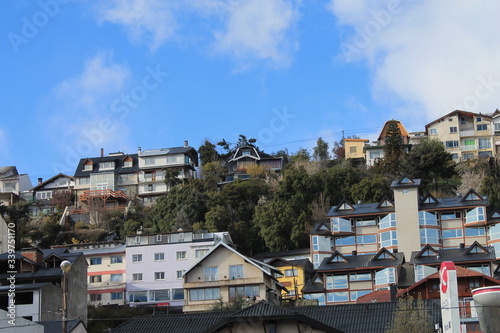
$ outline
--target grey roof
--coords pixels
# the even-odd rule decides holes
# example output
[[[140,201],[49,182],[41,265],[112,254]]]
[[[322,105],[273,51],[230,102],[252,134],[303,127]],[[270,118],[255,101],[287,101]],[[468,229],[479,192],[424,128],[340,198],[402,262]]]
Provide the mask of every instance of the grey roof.
[[[471,262],[491,262],[496,260],[495,250],[493,246],[483,246],[475,241],[471,246],[457,249],[442,249],[442,250],[431,248],[433,246],[427,245],[420,251],[416,251],[412,252],[410,262],[415,265],[439,265],[444,261],[452,261],[457,264]],[[485,253],[468,253],[469,250],[475,246],[478,246],[485,250]],[[428,249],[434,251],[437,255],[425,256],[419,255]]]
[[[52,177],[32,188],[30,189],[32,190],[36,190],[43,187],[48,184],[54,180],[58,178],[69,178],[70,180],[74,180],[74,178],[73,176],[69,176],[65,174],[61,173],[58,174]],[[61,189],[59,188],[54,188],[57,189]]]
[[[380,267],[384,267],[399,266],[403,264],[404,260],[404,253],[400,252],[391,254],[397,259],[374,259],[378,254],[357,255],[351,256],[343,256],[346,260],[346,262],[342,261],[336,262],[330,262],[333,256],[337,255],[339,252],[335,252],[331,257],[324,258],[317,270],[318,272],[325,271],[338,271],[366,269],[374,269]]]
[[[0,178],[8,178],[13,176],[17,176],[19,175],[16,167],[14,166],[7,166],[5,167],[0,167]]]
[[[101,157],[83,158],[79,161],[77,168],[75,172],[74,177],[83,177],[90,176],[90,174],[101,173],[107,173],[112,172],[116,174],[121,174],[136,173],[138,170],[138,156],[139,155],[135,154],[115,155]],[[115,169],[111,170],[108,169],[104,170],[99,170],[99,162],[115,162]],[[91,160],[94,163],[93,170],[89,171],[83,171],[83,165],[87,160]],[[123,160],[127,155],[133,159],[133,163],[132,167],[123,167]]]
[[[414,266],[409,263],[405,263],[401,266],[398,278],[398,287],[401,288],[406,288],[410,286],[414,283],[415,283],[415,273]]]
[[[54,320],[56,321],[40,321],[35,323],[37,323],[43,326],[44,326],[44,332],[57,333],[62,332],[62,325],[61,321],[60,321]],[[76,329],[79,324],[84,325],[82,320],[78,319],[74,319],[72,320],[68,320],[67,323],[67,332],[69,333]]]
[[[181,147],[163,148],[159,149],[155,149],[145,150],[141,152],[140,157],[156,156],[161,155],[168,155],[181,154],[190,155],[194,162],[197,167],[198,165],[198,154],[195,148],[194,148],[190,146],[183,146]]]
[[[73,249],[68,250],[72,253],[76,253],[80,252],[84,255],[86,256],[90,255],[105,254],[120,253],[125,252],[126,248],[126,244],[122,244],[122,245],[114,247],[89,248],[87,249],[77,249],[73,250]]]
[[[395,212],[395,207],[380,207],[379,203],[368,203],[366,204],[350,204],[355,209],[351,210],[337,210],[337,206],[332,206],[327,215],[327,217],[334,217],[350,215],[384,215]]]

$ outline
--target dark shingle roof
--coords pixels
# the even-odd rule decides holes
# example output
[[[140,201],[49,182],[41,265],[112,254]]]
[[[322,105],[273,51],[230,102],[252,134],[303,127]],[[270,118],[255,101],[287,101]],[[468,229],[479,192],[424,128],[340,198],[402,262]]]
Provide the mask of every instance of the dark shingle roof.
[[[123,155],[114,155],[101,157],[85,158],[81,159],[78,164],[77,168],[75,172],[74,177],[83,177],[90,176],[90,174],[98,173],[111,172],[117,174],[136,173],[138,170],[138,154]],[[107,169],[100,171],[99,168],[99,162],[114,162],[116,167],[112,170]],[[130,156],[133,160],[133,164],[132,167],[123,167],[123,161],[126,156]],[[93,163],[93,169],[90,171],[83,171],[83,165],[87,160],[91,160]]]
[[[425,246],[423,250],[412,252],[410,262],[415,265],[438,265],[444,261],[452,261],[456,263],[477,262],[490,262],[496,259],[495,251],[493,246],[483,246],[476,242],[468,247],[453,249],[447,249],[437,250],[428,245]],[[478,246],[486,251],[486,253],[468,253],[470,249],[475,246]],[[417,256],[427,249],[434,251],[438,255],[424,256]]]
[[[400,266],[404,261],[404,253],[399,252],[391,254],[396,258],[394,259],[375,259],[376,254],[359,255],[349,256],[341,256],[346,259],[346,261],[330,262],[333,256],[337,255],[339,253],[335,252],[331,257],[324,258],[317,270],[318,272],[325,271],[348,270],[360,269],[367,268],[367,269],[381,267]]]

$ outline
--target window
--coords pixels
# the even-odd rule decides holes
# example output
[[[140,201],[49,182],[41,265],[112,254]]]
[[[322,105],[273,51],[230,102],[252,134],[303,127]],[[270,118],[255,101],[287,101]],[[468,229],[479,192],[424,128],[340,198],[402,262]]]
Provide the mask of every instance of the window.
[[[102,282],[102,276],[100,275],[95,275],[90,277],[90,283],[98,283]]]
[[[46,191],[42,192],[37,192],[36,194],[36,198],[39,199],[48,199],[52,198],[52,191]]]
[[[343,274],[345,275],[327,275],[326,278],[326,289],[344,289],[348,288],[348,284],[347,275]]]
[[[102,300],[102,294],[91,294],[90,297],[90,301],[93,302],[97,302]]]
[[[485,234],[485,228],[464,228],[466,237],[473,237],[484,236]]]
[[[455,126],[451,127],[450,128],[450,133],[457,133],[457,127]]]
[[[285,272],[285,276],[287,277],[298,276],[298,269],[286,269]]]
[[[146,192],[153,192],[154,190],[154,184],[146,184],[145,189]]]
[[[113,282],[119,282],[123,281],[123,277],[122,274],[111,274],[110,277],[110,281]]]
[[[453,160],[458,160],[459,156],[457,153],[452,153],[451,155]]]
[[[136,273],[132,274],[132,280],[135,281],[142,281],[143,279],[143,274],[141,273]]]
[[[218,267],[205,267],[204,270],[204,281],[217,281],[218,279]]]
[[[113,264],[118,263],[122,263],[122,256],[112,256],[111,259],[111,263]]]
[[[187,259],[186,255],[186,251],[177,251],[176,254],[176,259],[179,260],[183,260]]]
[[[349,236],[347,237],[336,237],[335,240],[335,246],[344,246],[355,245],[355,236]]]
[[[490,241],[491,240],[496,240],[500,239],[500,224],[494,224],[496,225],[491,225],[489,228],[489,232],[488,232]]]
[[[214,300],[219,298],[220,296],[220,288],[202,288],[200,289],[193,289],[189,291],[191,301],[204,300]]]
[[[446,230],[442,230],[442,237],[445,239],[454,238],[458,238],[463,237],[463,234],[462,229],[444,229]]]
[[[355,272],[349,274],[349,280],[352,281],[368,281],[372,279],[371,274],[370,272]]]
[[[154,279],[157,280],[165,280],[165,272],[155,272],[154,275]]]
[[[482,117],[478,116],[477,118],[476,116],[476,122],[481,122],[482,121]]]
[[[124,161],[123,166],[124,167],[132,167],[133,163],[133,161],[131,160],[129,161]]]
[[[349,293],[347,292],[334,292],[330,293],[327,293],[327,301],[330,302],[345,302],[349,301]]]
[[[356,226],[371,226],[376,225],[376,219],[374,218],[359,218],[357,219],[356,220]]]
[[[420,211],[419,214],[419,225],[432,225],[436,226],[438,225],[438,221],[436,213],[434,213],[426,211]]]
[[[145,165],[154,165],[155,163],[155,158],[153,157],[148,157],[144,158],[144,161]]]
[[[377,243],[377,236],[375,235],[364,235],[360,236],[356,236],[356,243],[359,244],[373,244]]]
[[[442,212],[440,216],[441,221],[448,220],[457,219],[461,219],[462,217],[462,215],[460,211],[456,211],[452,212]]]
[[[430,134],[433,135],[437,134],[438,132],[436,128],[431,128],[430,130]]]
[[[494,126],[495,131],[500,131],[500,123],[495,123]]]
[[[464,153],[463,156],[463,160],[470,160],[474,158],[474,154],[472,153]]]
[[[135,291],[133,292],[129,292],[129,302],[147,302],[147,292],[145,291]]]
[[[350,153],[354,153],[354,155],[357,151],[357,147],[355,146],[351,146],[349,149]]]
[[[111,295],[110,296],[111,300],[122,300],[123,298],[123,292],[113,292],[109,294]]]
[[[90,265],[101,265],[102,263],[102,259],[101,257],[97,257],[95,258],[90,258]]]
[[[183,300],[184,298],[184,289],[180,288],[175,288],[177,289],[172,289],[172,299],[175,300]]]
[[[99,169],[114,169],[114,162],[110,161],[112,162],[100,162],[99,165]]]
[[[421,244],[439,244],[440,237],[440,233],[438,229],[433,229],[423,228],[421,229],[420,230],[420,240]]]
[[[333,218],[332,221],[332,231],[335,232],[352,232],[352,228],[351,221],[347,219],[337,218]]]
[[[83,169],[83,171],[91,171],[93,168],[93,164],[91,163],[86,163],[88,164],[84,164]]]
[[[190,164],[191,159],[190,158],[189,156],[185,156],[185,164]]]
[[[351,301],[355,301],[360,297],[372,292],[372,290],[358,290],[356,291],[351,291],[350,293],[350,297]]]
[[[154,253],[154,260],[157,261],[163,261],[165,260],[164,253],[162,252],[160,253]]]
[[[209,250],[207,249],[199,249],[195,250],[195,256],[196,258],[200,258],[204,257]]]
[[[319,251],[319,236],[312,236],[313,251]]]
[[[229,278],[232,279],[244,278],[243,269],[243,265],[230,265],[229,268]]]
[[[182,270],[177,270],[176,273],[177,279],[181,279],[183,276],[184,271]]]
[[[480,149],[491,149],[491,140],[488,138],[481,138],[478,140],[479,148]]]
[[[488,128],[487,124],[477,124],[476,127],[477,125],[476,129],[477,127],[477,131],[486,131]]]
[[[395,230],[394,231],[390,231],[384,232],[380,234],[380,245],[381,247],[385,247],[396,246],[397,244],[397,234]]]
[[[255,297],[260,296],[260,290],[259,285],[249,285],[245,286],[229,287],[229,298],[233,298],[238,296],[243,297]]]
[[[382,157],[381,156],[381,152],[379,151],[377,152],[371,152],[369,153],[370,159],[374,159]]]
[[[379,229],[383,229],[392,227],[396,227],[396,218],[395,213],[391,213],[380,219],[379,225]]]
[[[469,282],[469,287],[472,291],[472,289],[481,287],[481,284],[479,279],[477,278],[470,278],[468,284]]]
[[[79,178],[79,184],[82,185],[89,185],[90,183],[90,177],[81,177],[83,178]]]
[[[252,153],[249,151],[242,151],[242,155],[245,156],[249,155]]]
[[[485,220],[484,207],[478,207],[471,210],[466,213],[466,223],[485,222]]]
[[[446,148],[452,148],[459,147],[459,141],[457,140],[454,140],[450,141],[446,141],[445,144]]]
[[[164,289],[162,290],[151,290],[150,293],[150,300],[153,301],[163,301],[170,300],[170,290],[168,289]]]
[[[389,267],[376,272],[375,275],[375,284],[378,285],[386,284],[395,283],[395,271],[394,267]]]
[[[490,151],[482,151],[478,152],[478,158],[483,158],[492,157],[492,152]]]
[[[488,264],[484,264],[482,265],[474,265],[470,266],[468,265],[464,267],[468,269],[480,273],[489,276],[491,276],[490,267]]]
[[[138,262],[142,262],[142,254],[133,254],[132,257],[132,262],[134,263]]]
[[[439,270],[435,267],[428,266],[422,265],[417,265],[415,268],[415,282],[417,282],[433,274]]]

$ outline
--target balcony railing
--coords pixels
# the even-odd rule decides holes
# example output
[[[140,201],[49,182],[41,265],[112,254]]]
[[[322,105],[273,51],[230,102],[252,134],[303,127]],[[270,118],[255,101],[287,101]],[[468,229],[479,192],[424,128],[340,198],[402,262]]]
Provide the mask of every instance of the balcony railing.
[[[475,136],[475,132],[474,129],[462,129],[464,130],[460,130],[460,136],[462,137]]]
[[[122,191],[113,191],[109,189],[104,189],[106,190],[96,190],[86,191],[81,195],[80,196],[80,200],[83,202],[90,200],[88,199],[96,198],[100,198],[105,199],[112,198],[120,200],[127,200],[128,196]]]

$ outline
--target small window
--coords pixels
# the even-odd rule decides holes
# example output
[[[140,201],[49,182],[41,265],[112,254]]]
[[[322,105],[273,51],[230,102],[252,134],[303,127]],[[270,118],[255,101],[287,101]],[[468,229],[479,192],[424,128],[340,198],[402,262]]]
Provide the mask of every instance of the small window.
[[[156,236],[156,240],[157,242],[161,242],[162,240],[162,235],[161,234],[157,234]]]
[[[130,160],[131,161],[124,161],[123,166],[124,167],[132,167],[132,163],[134,163]]]
[[[114,162],[100,162],[99,164],[99,168],[100,170],[105,169],[114,169]]]
[[[122,300],[123,298],[123,292],[113,292],[109,294],[111,295],[110,296],[111,300]]]
[[[155,158],[153,157],[148,157],[144,159],[145,165],[154,165],[155,163]]]
[[[182,279],[184,271],[182,270],[177,270],[176,273],[177,279]]]
[[[177,251],[176,254],[176,259],[179,260],[183,260],[187,259],[186,255],[186,251]]]
[[[244,156],[249,155],[252,153],[249,151],[242,151],[242,155]]]
[[[118,263],[122,263],[122,256],[112,256],[111,259],[111,263],[113,264]]]
[[[165,280],[165,272],[155,272],[154,275],[155,280]]]
[[[90,183],[90,177],[82,177],[84,178],[79,178],[79,184],[82,185],[89,185]]]
[[[154,191],[154,184],[147,184],[146,186],[146,190],[147,192],[151,192]]]
[[[101,265],[102,263],[102,258],[100,257],[96,258],[91,258],[90,261],[90,265]]]
[[[134,263],[138,262],[142,262],[142,254],[133,254],[132,257],[132,262]]]
[[[298,276],[298,270],[296,269],[286,269],[285,272],[285,276],[287,277],[291,277]]]
[[[98,283],[102,282],[102,276],[100,275],[95,275],[90,277],[90,283]]]
[[[102,299],[102,295],[100,294],[91,294],[90,297],[91,302],[101,301]]]
[[[163,252],[161,253],[155,253],[154,256],[154,260],[157,261],[164,261],[165,259],[164,253]]]
[[[111,274],[110,277],[110,281],[113,282],[119,282],[123,281],[123,277],[122,274]]]
[[[451,127],[450,128],[450,133],[457,133],[457,127],[455,126]]]
[[[356,146],[353,146],[349,147],[349,149],[350,153],[354,153],[353,154],[357,152],[357,148]]]
[[[476,122],[481,122],[482,121],[482,117],[476,117]]]
[[[431,128],[430,130],[430,134],[433,135],[438,134],[438,132],[436,128]]]
[[[83,171],[91,171],[93,166],[92,163],[88,163],[90,164],[85,164],[83,167]]]
[[[201,258],[205,256],[206,254],[207,252],[208,254],[208,249],[199,249],[195,250],[195,257],[197,258]]]
[[[136,273],[132,274],[132,280],[135,281],[142,281],[143,279],[143,274],[141,273]]]
[[[478,124],[477,127],[477,131],[486,131],[488,128],[487,124]]]

